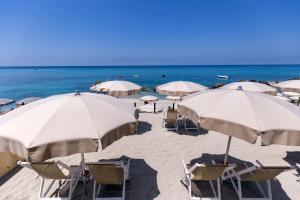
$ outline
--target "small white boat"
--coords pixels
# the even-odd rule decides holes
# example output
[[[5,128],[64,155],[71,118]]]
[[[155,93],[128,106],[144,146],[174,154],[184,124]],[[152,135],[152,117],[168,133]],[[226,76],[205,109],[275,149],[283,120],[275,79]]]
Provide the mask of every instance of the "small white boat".
[[[229,79],[231,77],[227,75],[218,75],[218,78],[223,79]]]

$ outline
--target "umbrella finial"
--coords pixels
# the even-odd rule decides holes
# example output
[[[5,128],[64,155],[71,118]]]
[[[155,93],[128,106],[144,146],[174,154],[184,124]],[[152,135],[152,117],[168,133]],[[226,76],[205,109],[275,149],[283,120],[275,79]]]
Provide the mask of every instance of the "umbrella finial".
[[[75,96],[80,95],[80,94],[79,90],[76,90],[75,95]]]
[[[237,90],[238,90],[242,91],[243,89],[243,87],[242,86],[238,86]]]

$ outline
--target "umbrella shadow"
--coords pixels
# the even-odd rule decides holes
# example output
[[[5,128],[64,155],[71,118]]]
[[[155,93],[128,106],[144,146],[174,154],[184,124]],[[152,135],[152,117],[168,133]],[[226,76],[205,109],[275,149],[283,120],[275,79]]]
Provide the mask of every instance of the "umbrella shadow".
[[[289,163],[290,166],[295,166],[297,163],[300,164],[300,151],[287,151],[287,154],[285,158],[282,159]],[[300,168],[296,168],[297,174],[294,174],[298,177],[300,177]]]
[[[194,136],[194,137],[202,135],[208,134],[208,130],[200,128],[199,127],[197,131],[196,129],[194,130],[186,130],[182,128],[181,127],[177,133],[180,135],[183,135]]]
[[[17,165],[17,166],[1,177],[0,178],[0,186],[1,186],[7,181],[19,172],[22,168],[21,166]]]
[[[219,163],[224,160],[224,154],[212,154],[204,153],[201,157],[193,159],[190,163],[192,164],[192,165],[196,163],[203,164],[212,164],[214,160],[215,161]],[[243,182],[242,185],[243,197],[252,198],[257,198],[262,197],[262,196],[257,186],[254,182]],[[291,199],[283,189],[281,183],[277,180],[271,180],[271,184],[272,192],[273,199],[279,199],[277,200],[286,199]],[[232,200],[236,199],[238,200],[238,197],[230,181],[228,179],[227,181],[223,181],[222,188],[222,199],[228,199]],[[229,155],[228,158],[228,162],[230,163],[239,164],[243,164],[245,163],[249,168],[249,166],[253,166],[254,164],[248,161],[243,160]],[[266,185],[265,183],[261,183],[262,186],[265,192],[267,191]],[[198,190],[199,192],[199,188],[195,188],[196,193]]]
[[[143,134],[152,130],[152,124],[149,123],[145,121],[139,121],[139,123],[137,133],[138,135]]]
[[[129,174],[130,180],[126,182],[126,198],[124,199],[131,200],[152,200],[156,198],[160,193],[157,183],[157,171],[150,167],[143,159],[138,159],[130,158],[124,156],[115,159],[99,160],[100,161],[107,161],[126,160],[130,159],[130,163]],[[92,199],[93,189],[93,182],[91,179],[87,184],[87,193],[85,193],[83,183],[80,183],[77,187],[75,191],[72,199],[88,199],[86,200]],[[122,188],[111,187],[107,187],[108,192],[114,192],[114,195],[121,191],[115,191],[116,189],[120,189]]]

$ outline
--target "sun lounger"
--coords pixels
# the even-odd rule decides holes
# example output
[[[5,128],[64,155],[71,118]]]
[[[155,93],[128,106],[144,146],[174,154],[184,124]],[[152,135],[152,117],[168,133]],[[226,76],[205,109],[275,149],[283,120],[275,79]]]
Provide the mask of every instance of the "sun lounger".
[[[237,194],[240,200],[272,200],[271,181],[271,179],[273,179],[282,172],[293,169],[291,167],[273,166],[250,166],[250,167],[245,163],[243,164],[238,165],[225,176],[222,178],[226,179],[230,179]],[[253,198],[247,198],[243,197],[242,188],[242,183],[244,182],[254,182],[257,186],[259,190],[263,197]],[[261,186],[260,182],[265,182],[267,186],[267,195]]]
[[[125,200],[125,194],[126,182],[129,178],[129,170],[130,160],[126,163],[123,161],[109,161],[90,163],[86,163],[86,164],[90,170],[92,176],[94,180],[93,196],[93,200]],[[122,195],[119,197],[99,197],[98,198],[101,187],[101,185],[107,185],[122,186]]]
[[[79,180],[79,178],[81,174],[81,167],[79,166],[69,166],[65,164],[60,161],[52,162],[20,162],[19,160],[18,164],[21,166],[34,170],[41,178],[41,183],[39,191],[38,198],[40,200],[53,200],[53,199],[57,200],[61,200],[66,199],[70,200]],[[55,182],[55,181],[59,181],[59,190],[60,192],[62,186],[61,181],[63,180],[67,181],[68,179],[70,182],[69,193],[68,197],[65,198],[61,197],[46,197],[51,188]],[[51,179],[52,181],[48,188],[44,191],[44,186],[46,178],[47,179]]]
[[[170,109],[169,109],[164,113],[163,117],[163,121],[162,124],[163,128],[167,131],[172,130],[170,131],[175,130],[177,133],[178,131],[178,127],[177,116],[177,112]]]
[[[221,164],[213,164],[205,165],[199,164],[197,163],[192,166],[191,165],[187,165],[182,161],[184,168],[185,175],[183,179],[183,183],[184,182],[188,189],[189,195],[189,199],[192,200],[209,200],[207,199],[216,200],[221,200],[221,177],[226,171],[231,170],[234,166],[225,165]],[[194,181],[202,181],[209,182],[211,188],[213,193],[213,197],[198,197],[194,196],[192,189],[192,182],[196,182]],[[217,189],[215,188],[214,183],[215,181],[217,184]]]

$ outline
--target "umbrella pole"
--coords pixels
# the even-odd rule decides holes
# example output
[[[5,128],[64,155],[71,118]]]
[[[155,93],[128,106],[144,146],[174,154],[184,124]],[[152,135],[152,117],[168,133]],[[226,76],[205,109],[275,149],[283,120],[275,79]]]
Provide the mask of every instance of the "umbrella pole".
[[[226,149],[226,153],[224,159],[224,164],[227,164],[228,157],[230,145],[231,143],[232,136],[230,136],[229,135]]]
[[[84,153],[81,153],[81,162],[83,165],[84,161]]]
[[[81,153],[81,161],[82,173],[82,177],[84,184],[84,190],[85,194],[87,194],[87,190],[86,179],[85,164],[84,159],[85,161],[84,153]]]

